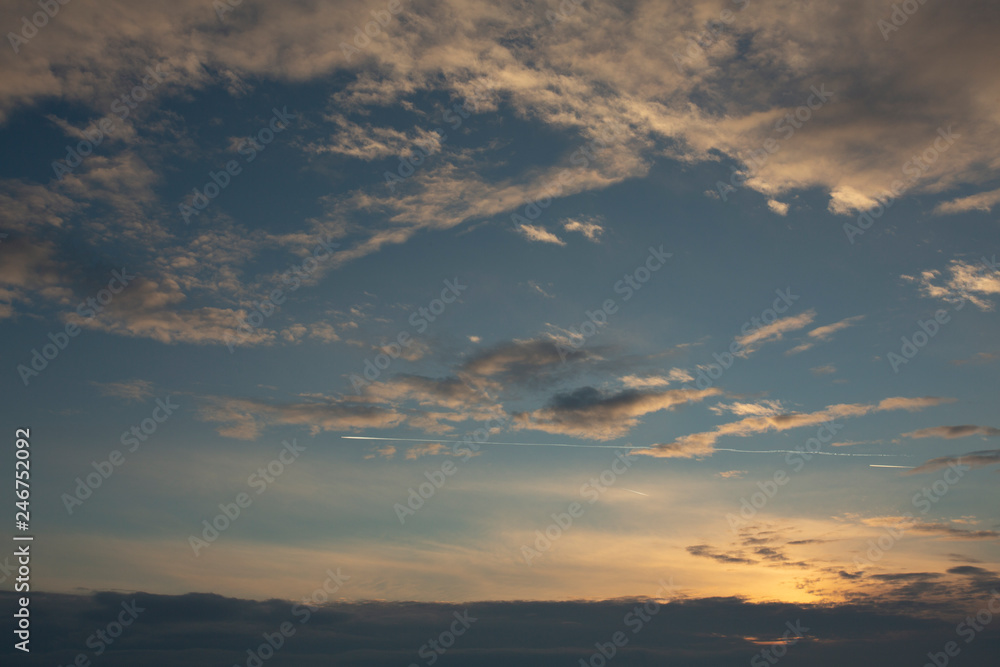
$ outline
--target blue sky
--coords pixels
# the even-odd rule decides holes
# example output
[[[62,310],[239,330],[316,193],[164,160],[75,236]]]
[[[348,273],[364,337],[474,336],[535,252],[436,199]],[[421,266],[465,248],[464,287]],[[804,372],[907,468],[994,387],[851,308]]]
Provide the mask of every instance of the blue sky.
[[[5,424],[32,430],[32,506],[41,539],[37,580],[45,591],[139,590],[162,594],[209,592],[255,599],[295,598],[329,566],[352,573],[347,599],[447,601],[605,599],[641,594],[667,573],[691,596],[806,603],[909,597],[976,602],[982,582],[996,582],[997,344],[997,79],[987,63],[995,52],[996,9],[987,3],[927,4],[887,38],[879,28],[892,3],[584,3],[563,20],[548,20],[545,7],[493,2],[407,2],[358,54],[341,47],[383,7],[359,2],[243,3],[220,17],[207,1],[156,5],[76,1],[25,42],[4,50],[0,93],[0,328],[3,334]],[[191,540],[242,492],[253,501],[204,549]],[[583,486],[609,468],[622,446],[642,448],[591,504]],[[117,449],[125,460],[87,498],[74,489]],[[537,536],[575,501],[586,510],[543,551]],[[293,441],[305,449],[261,487],[249,479]],[[780,472],[789,476],[750,518],[729,519]],[[398,509],[430,478],[445,481],[411,513]],[[68,151],[87,152],[103,117],[112,129],[60,179]],[[362,384],[367,362],[380,363],[401,333],[409,344]],[[887,527],[906,527],[876,559],[865,555]],[[812,437],[822,452],[798,467],[783,451],[806,447]],[[486,443],[470,455],[455,444],[487,423]],[[15,26],[32,6],[3,2],[3,25]],[[710,384],[697,379],[733,348],[739,352]],[[121,435],[145,422],[147,439],[129,452]],[[733,12],[724,31],[691,44],[724,11]],[[938,481],[928,512],[912,498]],[[66,346],[41,364],[51,334]],[[113,270],[135,276],[112,294]],[[782,293],[795,295],[781,313],[768,312]],[[100,313],[77,307],[104,298]],[[166,417],[157,400],[179,405]]]

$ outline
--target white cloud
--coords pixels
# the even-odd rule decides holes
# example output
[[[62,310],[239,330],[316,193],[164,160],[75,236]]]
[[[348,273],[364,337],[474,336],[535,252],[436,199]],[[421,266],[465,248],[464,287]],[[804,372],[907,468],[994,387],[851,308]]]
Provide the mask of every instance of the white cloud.
[[[769,199],[767,202],[769,209],[773,212],[781,216],[786,216],[789,210],[789,204],[778,201],[779,200]]]
[[[552,233],[543,228],[532,225],[522,224],[517,229],[519,233],[530,241],[537,242],[551,243],[562,246],[566,245],[564,241]]]
[[[563,228],[569,232],[578,232],[582,234],[589,240],[597,243],[604,231],[602,226],[591,220],[586,221],[570,219],[563,222]]]

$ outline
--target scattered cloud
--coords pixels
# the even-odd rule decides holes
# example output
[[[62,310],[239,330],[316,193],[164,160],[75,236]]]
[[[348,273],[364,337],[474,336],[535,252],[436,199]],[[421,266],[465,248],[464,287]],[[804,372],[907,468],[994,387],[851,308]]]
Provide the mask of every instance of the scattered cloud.
[[[389,460],[393,459],[397,451],[397,447],[390,445],[385,445],[374,448],[373,453],[367,454],[363,457],[367,460],[373,459],[379,457]]]
[[[422,445],[412,446],[408,448],[406,455],[406,460],[414,460],[426,456],[430,456],[447,455],[450,451],[448,447],[441,443],[430,443]]]
[[[906,275],[900,276],[905,280],[918,283],[921,296],[944,300],[957,304],[967,300],[983,311],[993,311],[994,305],[991,296],[1000,295],[1000,273],[997,269],[996,256],[991,259],[983,258],[976,264],[962,260],[951,260],[947,269],[947,277],[939,270],[928,270],[921,273],[919,277]],[[956,311],[961,305],[955,305]]]

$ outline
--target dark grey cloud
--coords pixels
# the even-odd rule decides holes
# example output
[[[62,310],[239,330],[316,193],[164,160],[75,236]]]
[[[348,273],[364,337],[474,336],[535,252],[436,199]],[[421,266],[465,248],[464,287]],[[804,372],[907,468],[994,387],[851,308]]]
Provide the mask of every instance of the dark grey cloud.
[[[692,402],[697,402],[722,392],[714,387],[702,390],[672,389],[658,392],[652,391],[625,390],[617,393],[607,393],[590,386],[554,395],[544,408],[514,415],[516,427],[601,440],[607,440],[622,436],[635,426],[644,415]]]
[[[740,552],[735,552],[725,553],[717,551],[708,545],[703,544],[701,545],[695,545],[685,548],[691,555],[708,558],[714,560],[725,563],[755,564],[757,561],[743,557]]]
[[[304,624],[304,609],[282,600],[250,601],[205,594],[173,596],[113,593],[82,596],[36,593],[32,596],[32,652],[15,656],[10,641],[0,646],[0,662],[26,666],[68,664],[81,652],[101,667],[150,667],[246,665],[248,648],[256,648],[283,623],[290,622],[296,631],[265,665],[304,667],[335,665],[373,667],[428,664],[417,652],[449,627],[456,612],[476,619],[440,661],[440,665],[485,667],[574,665],[593,654],[595,642],[607,642],[614,632],[623,631],[630,641],[616,657],[616,664],[640,667],[679,664],[697,667],[721,667],[747,663],[761,648],[749,638],[778,638],[790,622],[801,621],[810,638],[789,649],[788,665],[805,664],[817,667],[914,665],[955,637],[955,625],[965,616],[959,610],[930,607],[917,601],[814,606],[778,603],[752,604],[733,598],[688,599],[662,605],[637,634],[623,620],[643,600],[629,599],[595,602],[477,602],[461,604],[398,602],[333,603],[313,610]],[[116,618],[122,603],[132,600],[145,611],[98,659],[86,645],[87,637]],[[1000,649],[997,633],[981,633],[972,644],[962,645],[962,664],[991,664]],[[3,608],[13,609],[12,593],[0,593]]]

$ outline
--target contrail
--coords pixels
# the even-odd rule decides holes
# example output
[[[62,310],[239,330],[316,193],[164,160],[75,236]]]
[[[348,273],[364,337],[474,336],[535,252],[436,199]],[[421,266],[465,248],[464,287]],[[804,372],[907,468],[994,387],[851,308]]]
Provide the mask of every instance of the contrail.
[[[537,443],[484,441],[483,443],[474,443],[480,445],[486,444],[520,446],[543,446],[593,448],[626,449],[649,449],[649,446],[637,446],[625,445],[617,446],[582,444],[554,443]],[[463,440],[449,440],[433,438],[425,438],[421,439],[411,438],[394,438],[359,436],[340,436],[344,439],[378,440],[381,441],[404,441],[430,443],[455,443],[474,444]]]
[[[647,494],[630,489],[626,489],[624,488],[621,490],[629,491],[636,494],[649,497],[649,494]]]
[[[885,465],[876,464],[869,464],[870,467],[891,468],[897,468],[914,469],[914,467],[912,466]]]

